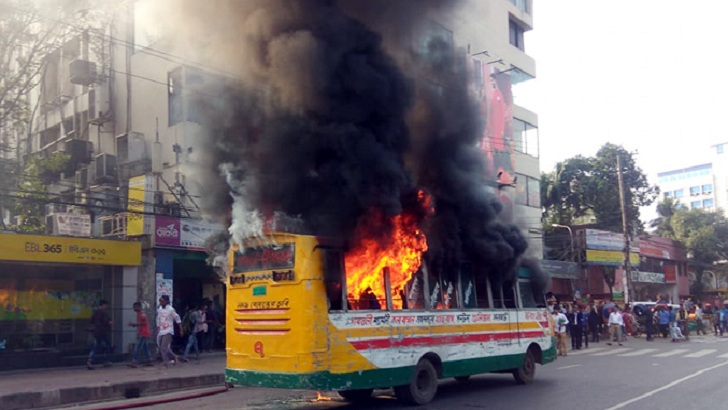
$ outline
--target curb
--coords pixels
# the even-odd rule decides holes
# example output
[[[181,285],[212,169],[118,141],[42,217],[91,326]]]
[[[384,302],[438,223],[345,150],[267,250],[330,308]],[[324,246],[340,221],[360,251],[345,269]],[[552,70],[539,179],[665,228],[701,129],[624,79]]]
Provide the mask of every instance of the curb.
[[[139,397],[182,389],[225,385],[224,374],[208,374],[185,377],[174,377],[148,381],[131,381],[108,385],[76,387],[42,391],[7,394],[0,397],[0,408],[4,410],[18,410],[32,408],[45,408],[92,402],[97,402]]]

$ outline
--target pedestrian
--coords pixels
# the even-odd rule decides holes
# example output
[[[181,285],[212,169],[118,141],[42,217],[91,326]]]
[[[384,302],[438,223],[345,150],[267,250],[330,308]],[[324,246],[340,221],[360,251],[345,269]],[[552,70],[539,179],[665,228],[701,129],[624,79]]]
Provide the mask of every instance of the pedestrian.
[[[162,295],[159,300],[160,305],[157,311],[156,326],[157,324],[157,342],[159,346],[162,359],[162,365],[166,368],[170,363],[174,364],[177,362],[176,355],[172,352],[171,347],[172,338],[174,334],[174,323],[181,324],[181,319],[173,307],[169,303],[169,295]],[[180,325],[180,335],[184,336],[184,331]]]
[[[701,334],[706,335],[704,323],[704,316],[703,312],[702,305],[701,303],[697,303],[695,306],[695,312],[696,330],[696,334],[699,335]]]
[[[196,304],[192,305],[189,314],[188,312],[189,320],[184,321],[185,323],[189,323],[189,332],[186,328],[184,333],[189,333],[188,340],[181,361],[188,362],[187,356],[192,348],[194,348],[196,355],[196,359],[199,363],[200,356],[199,343],[204,336],[207,329],[207,326],[205,313],[206,307],[201,309]]]
[[[610,333],[609,338],[608,345],[612,345],[612,341],[616,340],[621,347],[622,345],[622,330],[624,323],[622,315],[620,314],[618,306],[615,305],[612,309],[608,321],[609,331]]]
[[[653,322],[654,318],[653,313],[653,309],[649,306],[645,308],[644,316],[645,324],[646,341],[654,341],[653,336]]]
[[[720,332],[720,322],[721,324],[720,315],[721,315],[720,311],[716,305],[713,309],[713,322],[714,336],[718,336]]]
[[[130,366],[135,368],[140,364],[139,357],[143,350],[146,360],[143,365],[150,365],[152,360],[148,345],[148,340],[151,336],[151,333],[147,314],[143,311],[141,302],[135,302],[132,309],[136,312],[137,316],[136,322],[130,322],[129,326],[137,328],[137,341]]]
[[[569,322],[566,316],[560,310],[559,306],[557,304],[553,309],[553,314],[555,326],[555,331],[557,339],[557,348],[559,356],[567,356],[567,347],[566,343],[567,331],[567,326]]]
[[[589,330],[588,311],[586,306],[583,306],[581,310],[581,316],[580,320],[582,335],[582,339],[584,344],[584,348],[588,348],[589,340]]]
[[[601,330],[601,318],[596,308],[592,306],[589,313],[588,318],[590,331],[592,335],[592,342],[599,343],[600,334]]]
[[[660,304],[656,304],[655,307],[659,310],[657,311],[658,317],[658,324],[659,330],[663,337],[663,338],[667,338],[669,333],[669,329],[670,317],[669,308],[664,306]]]
[[[682,335],[687,339],[689,339],[688,312],[687,309],[683,303],[681,303],[679,308],[676,313],[676,317],[677,323],[680,328]]]
[[[722,337],[724,333],[728,331],[728,306],[724,305],[721,309],[719,313],[720,315],[720,334]]]
[[[91,316],[91,323],[93,330],[93,334],[94,340],[93,345],[89,353],[87,361],[87,369],[92,370],[94,369],[93,362],[98,349],[101,348],[104,356],[104,366],[107,367],[111,366],[110,357],[111,352],[110,335],[112,321],[107,312],[108,302],[105,300],[100,300],[98,307]]]

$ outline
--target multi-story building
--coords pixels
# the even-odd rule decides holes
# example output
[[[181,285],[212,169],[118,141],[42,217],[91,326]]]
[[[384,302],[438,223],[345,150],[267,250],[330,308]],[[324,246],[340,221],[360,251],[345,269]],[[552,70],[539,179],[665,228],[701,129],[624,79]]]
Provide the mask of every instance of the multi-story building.
[[[40,110],[34,119],[32,136],[24,154],[46,156],[62,150],[71,156],[67,167],[49,188],[57,198],[48,208],[50,233],[61,234],[69,217],[86,227],[83,234],[107,238],[134,239],[142,241],[141,266],[133,270],[125,268],[104,280],[110,286],[97,289],[103,295],[115,295],[111,289],[124,289],[113,301],[116,344],[125,348],[135,339],[133,329],[120,325],[134,320],[130,302],[140,300],[153,310],[159,295],[170,294],[175,305],[184,308],[184,304],[210,298],[224,305],[224,286],[205,260],[204,241],[223,225],[202,219],[201,194],[204,183],[194,171],[202,151],[200,135],[206,131],[199,121],[201,109],[214,107],[217,97],[214,92],[239,86],[247,80],[236,43],[242,17],[221,1],[210,5],[203,1],[139,0],[120,3],[110,14],[109,24],[98,30],[79,31],[79,35],[47,58],[47,72],[39,92]],[[517,84],[535,77],[535,62],[525,51],[524,34],[533,27],[532,0],[462,0],[459,6],[442,13],[437,7],[427,12],[424,25],[414,33],[383,30],[380,34],[396,56],[436,36],[467,58],[473,69],[473,88],[484,105],[499,104],[499,115],[488,115],[487,122],[497,121],[495,136],[483,137],[484,156],[497,151],[498,161],[486,175],[487,185],[507,203],[505,214],[529,236],[529,256],[542,257],[540,212],[538,119],[535,113],[513,103]],[[189,94],[202,87],[210,94],[205,107]]]
[[[658,173],[658,185],[664,198],[671,198],[678,202],[678,206],[688,207],[691,209],[697,209],[716,210],[716,203],[715,178],[713,164],[709,163],[702,164]]]

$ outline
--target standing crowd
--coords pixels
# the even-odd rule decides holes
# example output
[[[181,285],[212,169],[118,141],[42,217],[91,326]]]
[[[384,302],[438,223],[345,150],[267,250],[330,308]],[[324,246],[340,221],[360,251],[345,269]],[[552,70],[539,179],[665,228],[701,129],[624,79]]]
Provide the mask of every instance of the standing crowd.
[[[557,339],[557,348],[559,356],[568,356],[567,338],[571,343],[571,351],[589,347],[589,342],[599,343],[601,338],[605,338],[607,346],[616,343],[621,347],[627,340],[629,335],[639,337],[644,333],[647,341],[654,341],[655,337],[670,338],[672,342],[681,342],[689,340],[690,332],[690,322],[694,321],[695,333],[706,335],[712,324],[713,332],[716,336],[728,333],[728,305],[717,309],[708,304],[694,303],[689,297],[678,306],[669,304],[664,295],[657,295],[657,302],[635,305],[634,309],[628,304],[622,307],[613,301],[590,301],[584,304],[575,301],[571,303],[561,303],[553,297],[549,298],[548,305],[554,320],[554,333]]]

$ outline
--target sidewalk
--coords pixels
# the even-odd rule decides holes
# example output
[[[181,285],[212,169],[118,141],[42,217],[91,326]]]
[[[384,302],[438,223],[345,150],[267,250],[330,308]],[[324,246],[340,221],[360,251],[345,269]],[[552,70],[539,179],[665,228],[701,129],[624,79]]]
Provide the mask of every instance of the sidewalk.
[[[192,360],[188,363],[180,363],[165,369],[158,366],[150,367],[130,368],[124,363],[116,363],[110,368],[98,367],[94,370],[89,370],[84,367],[61,368],[0,372],[0,409],[7,410],[49,408],[82,403],[104,401],[134,397],[146,397],[176,390],[215,386],[224,387],[224,371],[226,359],[224,351],[202,355],[200,362]]]

